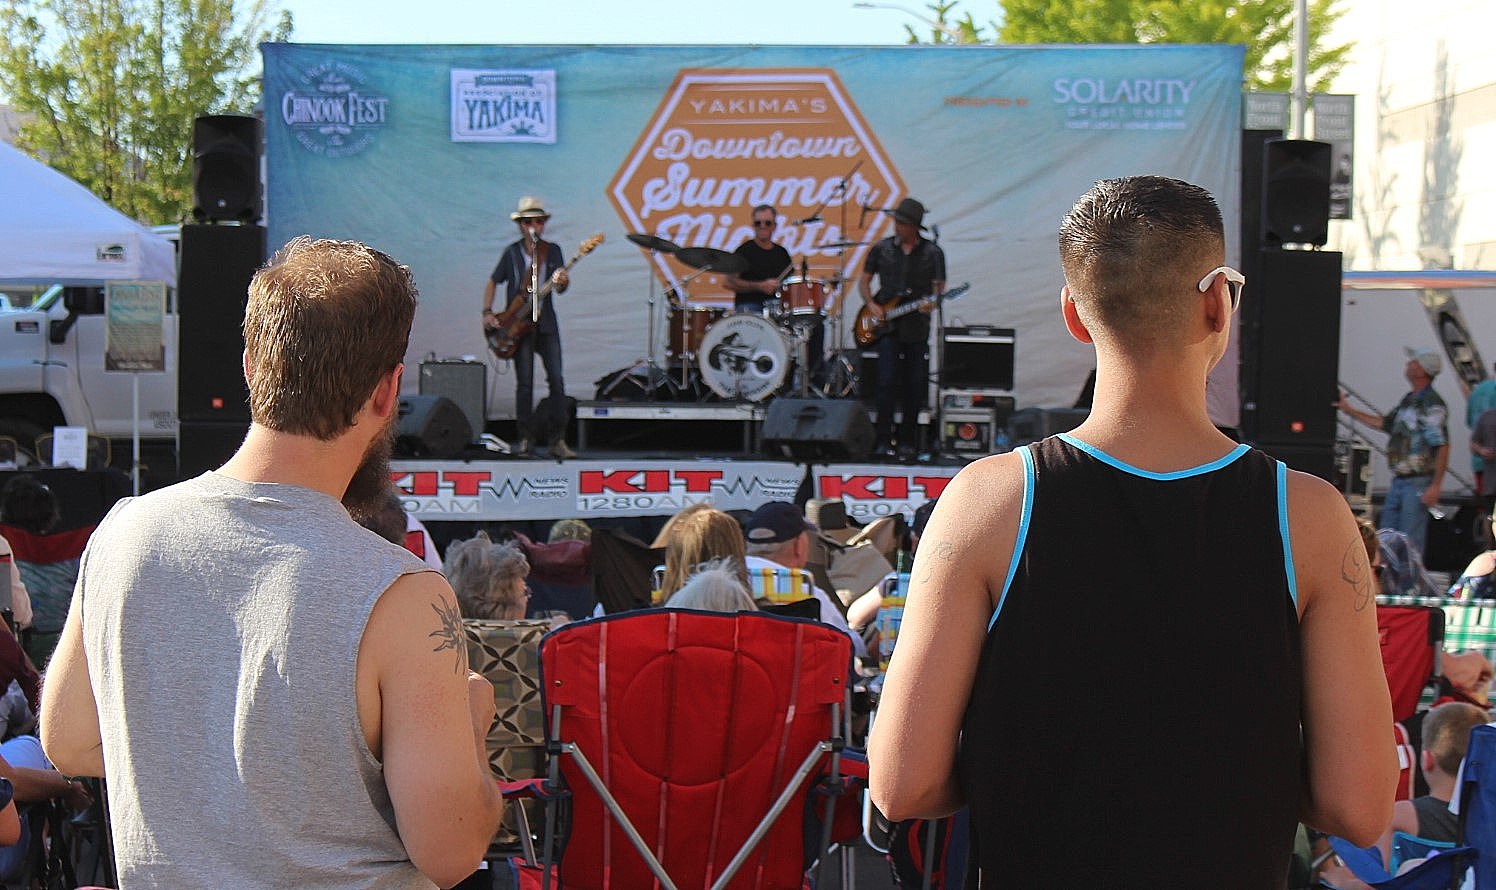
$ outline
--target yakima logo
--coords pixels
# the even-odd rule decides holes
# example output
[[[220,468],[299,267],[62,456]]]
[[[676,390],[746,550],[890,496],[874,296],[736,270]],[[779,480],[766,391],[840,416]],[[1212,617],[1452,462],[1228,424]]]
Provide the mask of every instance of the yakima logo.
[[[825,258],[841,257],[842,270],[859,270],[867,245],[858,245],[845,257],[829,244],[851,240],[874,241],[889,224],[884,213],[866,217],[862,207],[891,207],[904,196],[904,183],[831,69],[702,69],[681,71],[609,187],[609,196],[628,230],[652,233],[683,246],[703,246],[729,250],[754,236],[749,223],[753,205],[774,204],[781,217],[775,238],[793,255],[829,271]],[[653,254],[659,275],[672,285],[687,271],[670,255]]]
[[[451,93],[451,139],[455,142],[525,142],[554,144],[557,137],[556,123],[557,99],[555,70],[549,69],[478,70],[474,69],[452,69],[450,73]]]
[[[377,131],[386,124],[390,100],[385,96],[371,93],[364,89],[366,78],[360,69],[342,62],[326,62],[304,72],[300,79],[306,89],[285,91],[280,100],[280,116],[298,142],[311,153],[333,157],[357,155],[371,144]]]

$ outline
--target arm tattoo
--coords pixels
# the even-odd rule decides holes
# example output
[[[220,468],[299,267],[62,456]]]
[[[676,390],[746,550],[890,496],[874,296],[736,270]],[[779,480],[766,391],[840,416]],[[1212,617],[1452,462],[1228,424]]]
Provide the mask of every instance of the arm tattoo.
[[[953,561],[955,553],[954,543],[944,540],[930,542],[926,549],[930,559],[923,564],[927,567],[919,580],[923,583],[932,580],[934,572],[933,562],[937,560],[944,562],[949,562]]]
[[[428,635],[437,641],[432,651],[438,652],[448,649],[453,650],[455,655],[455,668],[458,675],[463,675],[467,669],[466,644],[460,612],[456,607],[438,600],[432,604],[433,610],[437,613],[441,626]]]
[[[1356,595],[1353,603],[1354,611],[1361,612],[1374,601],[1374,588],[1364,547],[1358,539],[1351,544],[1343,556],[1341,569],[1342,579],[1354,589]]]

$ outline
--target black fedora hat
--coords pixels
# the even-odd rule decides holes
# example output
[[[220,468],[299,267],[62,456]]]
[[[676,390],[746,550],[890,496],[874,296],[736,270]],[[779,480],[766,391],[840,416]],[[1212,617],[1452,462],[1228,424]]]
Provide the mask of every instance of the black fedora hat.
[[[895,219],[911,223],[921,230],[926,228],[922,223],[923,217],[926,211],[924,205],[919,201],[911,197],[905,197],[890,213]]]

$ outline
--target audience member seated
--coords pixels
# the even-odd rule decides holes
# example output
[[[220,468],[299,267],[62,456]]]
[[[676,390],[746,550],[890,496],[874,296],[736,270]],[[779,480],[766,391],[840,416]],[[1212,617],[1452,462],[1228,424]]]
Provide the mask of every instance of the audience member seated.
[[[55,530],[61,519],[60,504],[50,488],[32,475],[23,473],[12,478],[0,493],[0,532],[13,548],[15,565],[30,597],[30,632],[23,637],[23,644],[32,660],[39,668],[45,668],[59,637],[77,579],[80,558],[94,527],[90,525],[63,531]]]
[[[566,540],[573,540],[590,542],[592,533],[590,526],[582,519],[572,518],[555,521],[549,530],[547,540],[550,543]]]
[[[447,549],[445,574],[456,595],[464,618],[483,619],[515,619],[524,617],[528,598],[526,583],[529,565],[519,543],[494,544],[485,532],[479,531],[473,538],[452,542]]]
[[[1489,599],[1496,598],[1496,585],[1493,585],[1493,570],[1496,570],[1496,550],[1492,548],[1476,555],[1448,591],[1448,596],[1466,599]],[[1489,539],[1495,549],[1496,547],[1496,517],[1492,517]],[[1493,468],[1485,471],[1491,474]]]
[[[391,485],[379,509],[365,516],[354,516],[355,520],[387,540],[403,547],[422,559],[433,568],[439,571],[443,570],[443,563],[434,541],[425,526],[405,509],[398,489]]]
[[[665,550],[664,572],[658,601],[674,606],[671,597],[684,586],[686,581],[702,564],[720,560],[732,567],[744,587],[749,588],[745,559],[746,554],[742,528],[733,517],[703,502],[687,506],[669,519],[656,539],[655,547],[663,546]]]
[[[1433,707],[1424,721],[1424,746],[1419,758],[1419,766],[1430,793],[1410,800],[1399,800],[1394,805],[1392,822],[1378,842],[1383,862],[1389,864],[1394,831],[1431,841],[1451,844],[1459,841],[1458,817],[1449,811],[1448,806],[1467,747],[1471,729],[1488,721],[1488,714],[1479,707],[1461,702],[1450,702]],[[1333,856],[1319,874],[1332,886],[1344,890],[1368,886],[1353,875]]]
[[[748,588],[742,580],[740,571],[733,565],[731,558],[708,562],[691,575],[683,586],[672,595],[667,605],[672,608],[681,608],[722,612],[757,611],[756,606]]]
[[[898,570],[887,574],[874,586],[849,605],[847,612],[847,622],[857,633],[867,636],[876,619],[883,596],[891,584],[897,582]],[[913,523],[910,528],[908,558],[898,560],[906,573],[912,566],[921,536],[938,501],[932,497],[915,510]]]
[[[744,524],[747,555],[745,562],[750,573],[763,569],[804,569],[809,554],[811,533],[816,530],[792,503],[771,501],[758,508]],[[817,586],[812,585],[811,595],[821,603],[820,620],[847,633],[854,643],[854,655],[859,658],[866,656],[867,648],[861,636],[852,632],[839,606],[831,596]]]
[[[1396,529],[1385,528],[1377,531],[1383,569],[1380,575],[1382,593],[1388,595],[1401,595],[1439,597],[1445,592],[1436,585],[1424,567],[1422,552],[1406,534]]]

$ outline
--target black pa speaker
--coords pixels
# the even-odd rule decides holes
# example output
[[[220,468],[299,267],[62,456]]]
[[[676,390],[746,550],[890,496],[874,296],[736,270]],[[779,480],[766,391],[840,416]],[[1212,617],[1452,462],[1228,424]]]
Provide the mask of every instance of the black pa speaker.
[[[474,439],[472,427],[462,409],[448,397],[435,395],[401,396],[399,403],[395,450],[403,456],[448,458],[460,454]]]
[[[874,430],[865,407],[857,400],[828,400],[780,398],[770,404],[762,428],[761,439],[766,453],[801,460],[823,461],[830,460],[863,460],[868,456],[874,441]]]
[[[262,138],[261,122],[257,117],[242,115],[205,115],[195,118],[193,129],[193,217],[199,221],[226,221],[257,222],[261,217],[260,161]]]
[[[1313,466],[1306,470],[1328,478],[1322,471],[1335,441],[1341,312],[1341,253],[1328,251],[1279,250],[1263,248],[1258,254],[1255,273],[1243,294],[1241,367],[1242,431],[1247,439],[1266,449],[1268,444],[1314,446]]]
[[[1262,241],[1264,245],[1287,243],[1323,245],[1327,242],[1330,205],[1331,144],[1317,141],[1276,139],[1265,142],[1263,158],[1262,205]]]
[[[188,225],[182,226],[178,283],[179,358],[178,415],[184,421],[249,421],[248,392],[243,376],[242,357],[244,346],[242,327],[250,280],[266,258],[266,231],[258,226]]]
[[[180,476],[184,479],[193,478],[205,472],[219,468],[236,452],[246,436],[249,424],[247,419],[240,421],[182,421],[179,426],[179,462]]]

